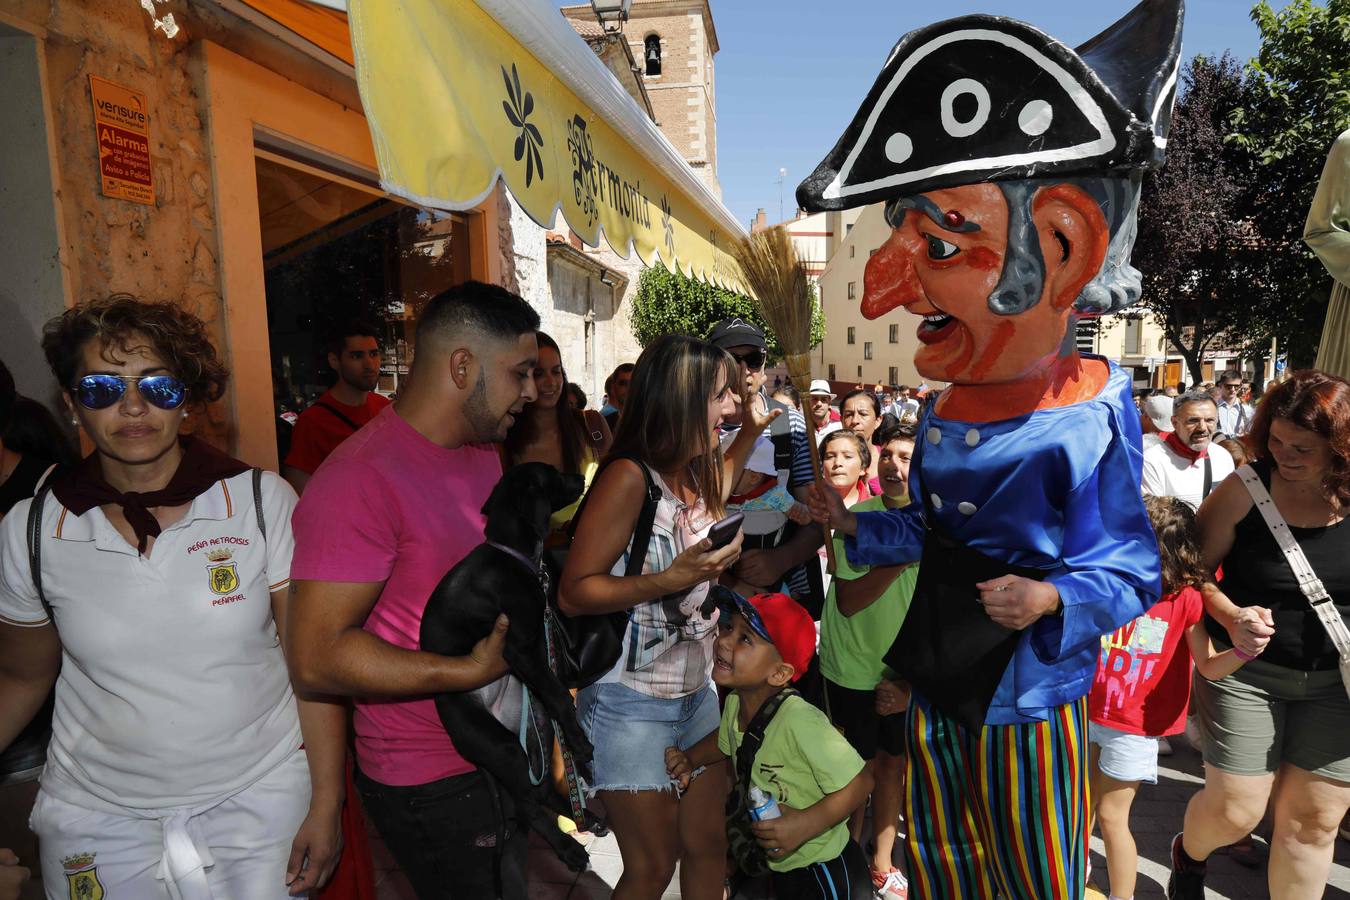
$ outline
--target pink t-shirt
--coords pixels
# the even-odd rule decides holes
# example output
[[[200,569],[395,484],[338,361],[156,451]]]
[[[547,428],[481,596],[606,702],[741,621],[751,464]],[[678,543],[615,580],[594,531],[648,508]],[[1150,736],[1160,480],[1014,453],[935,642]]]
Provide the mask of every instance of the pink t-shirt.
[[[418,649],[422,615],[429,596],[443,576],[485,538],[481,507],[502,474],[498,455],[493,448],[473,444],[450,450],[434,444],[406,423],[391,405],[340,446],[324,461],[308,484],[292,518],[296,546],[291,569],[291,579],[338,582],[385,582],[363,628],[397,647]],[[364,775],[391,787],[422,784],[474,769],[456,750],[444,730],[430,697],[355,701],[356,755]]]

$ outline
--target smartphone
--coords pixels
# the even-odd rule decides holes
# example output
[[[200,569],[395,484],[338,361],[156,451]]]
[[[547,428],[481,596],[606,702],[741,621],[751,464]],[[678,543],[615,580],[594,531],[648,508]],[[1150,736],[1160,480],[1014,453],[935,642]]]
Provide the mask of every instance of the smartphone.
[[[707,535],[712,543],[709,552],[723,548],[732,541],[741,527],[744,519],[743,513],[735,512],[713,525]]]

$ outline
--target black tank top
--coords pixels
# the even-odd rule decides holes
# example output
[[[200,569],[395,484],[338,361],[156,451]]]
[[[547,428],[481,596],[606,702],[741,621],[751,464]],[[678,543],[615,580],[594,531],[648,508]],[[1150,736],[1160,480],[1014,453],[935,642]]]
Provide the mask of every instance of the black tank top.
[[[1223,577],[1218,586],[1238,607],[1261,606],[1271,609],[1276,631],[1261,658],[1266,662],[1302,671],[1337,669],[1339,655],[1299,588],[1294,575],[1255,504],[1237,526],[1234,544],[1223,563]],[[1317,576],[1321,579],[1343,618],[1350,622],[1350,519],[1333,525],[1315,528],[1289,528]],[[1205,618],[1207,633],[1226,648],[1230,644],[1226,630],[1207,614]],[[1268,489],[1271,482],[1271,461],[1262,459],[1251,465]]]

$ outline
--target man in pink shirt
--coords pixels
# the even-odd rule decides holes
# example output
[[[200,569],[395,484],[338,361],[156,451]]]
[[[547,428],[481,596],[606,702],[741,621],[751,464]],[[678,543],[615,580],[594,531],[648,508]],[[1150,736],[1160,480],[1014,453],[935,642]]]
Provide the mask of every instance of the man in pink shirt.
[[[502,655],[506,618],[465,657],[446,657],[419,650],[420,621],[428,598],[443,575],[483,540],[482,506],[502,473],[495,448],[526,403],[533,401],[539,317],[521,298],[499,287],[469,281],[434,298],[419,317],[415,363],[400,399],[336,449],[314,474],[292,519],[295,538],[287,654],[298,690],[355,697],[356,779],[366,810],[421,898],[495,896],[494,863],[499,822],[504,819],[508,837],[500,855],[504,896],[524,896],[526,833],[514,828],[509,797],[497,793],[456,750],[439,721],[431,695],[479,688],[506,673]]]

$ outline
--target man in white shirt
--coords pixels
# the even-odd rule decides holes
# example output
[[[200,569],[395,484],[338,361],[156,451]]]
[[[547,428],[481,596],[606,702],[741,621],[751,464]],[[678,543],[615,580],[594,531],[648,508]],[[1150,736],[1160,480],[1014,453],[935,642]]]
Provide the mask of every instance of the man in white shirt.
[[[1217,401],[1217,430],[1222,434],[1229,437],[1237,437],[1246,433],[1250,428],[1253,412],[1252,407],[1241,400],[1242,374],[1232,369],[1221,374],[1218,385],[1219,395]]]
[[[1160,433],[1161,440],[1147,443],[1143,451],[1142,488],[1144,494],[1178,497],[1196,509],[1213,488],[1235,470],[1233,459],[1226,449],[1214,442],[1217,426],[1218,410],[1213,400],[1204,391],[1192,391],[1176,398],[1171,422],[1173,431]]]

